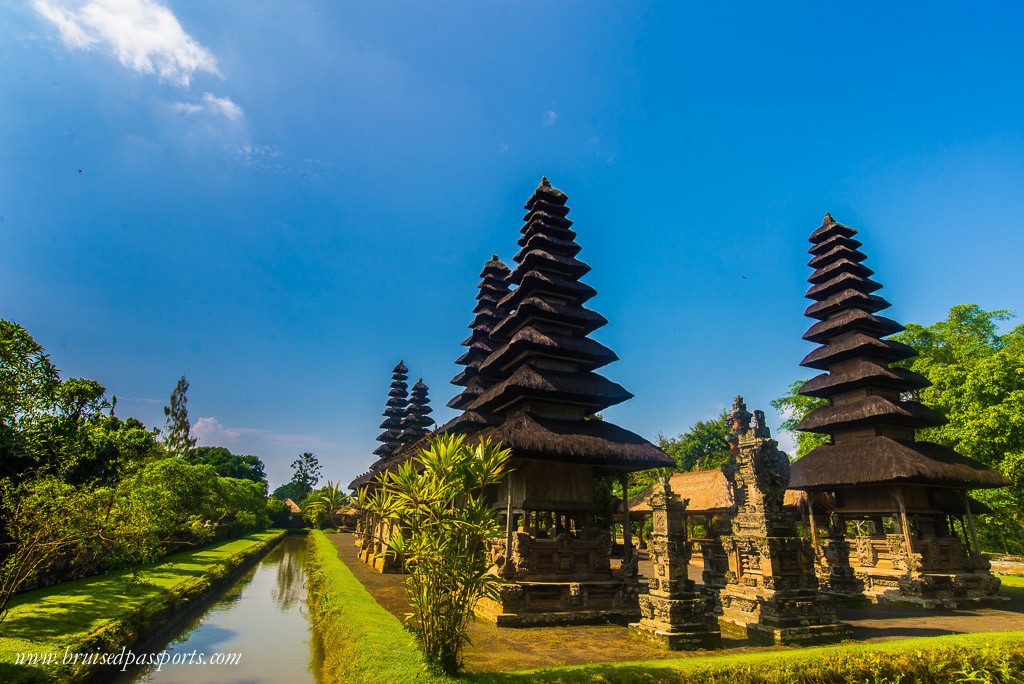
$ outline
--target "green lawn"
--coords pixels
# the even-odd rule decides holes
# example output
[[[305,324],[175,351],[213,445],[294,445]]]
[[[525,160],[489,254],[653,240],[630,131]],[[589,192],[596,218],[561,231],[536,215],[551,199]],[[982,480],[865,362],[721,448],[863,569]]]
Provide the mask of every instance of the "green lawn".
[[[270,530],[233,540],[217,543],[201,549],[174,554],[142,569],[136,583],[131,583],[132,573],[128,571],[114,571],[24,593],[15,598],[6,620],[0,624],[0,676],[4,673],[3,666],[14,662],[18,652],[63,652],[65,646],[74,646],[131,613],[158,603],[172,595],[183,595],[210,581],[210,573],[224,574],[223,564],[239,554],[243,554],[282,534],[282,530]]]
[[[1012,575],[1000,575],[998,576],[1001,581],[1001,588],[1009,590],[1024,591],[1024,577]]]

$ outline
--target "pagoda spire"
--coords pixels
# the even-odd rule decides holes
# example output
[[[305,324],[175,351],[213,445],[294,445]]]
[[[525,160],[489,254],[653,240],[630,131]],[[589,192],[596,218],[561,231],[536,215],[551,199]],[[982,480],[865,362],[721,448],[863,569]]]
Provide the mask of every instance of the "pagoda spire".
[[[405,417],[403,417],[401,439],[403,445],[411,445],[427,434],[429,426],[435,423],[429,416],[433,409],[429,406],[428,387],[421,378],[412,387]]]
[[[497,309],[510,312],[492,328],[489,338],[495,349],[481,361],[476,373],[496,381],[467,406],[467,410],[481,414],[507,414],[524,410],[531,414],[556,418],[578,419],[633,397],[625,389],[593,371],[618,359],[614,352],[587,336],[608,322],[603,316],[584,307],[584,303],[596,294],[595,290],[579,280],[591,267],[575,258],[580,249],[568,215],[567,196],[550,185],[545,178],[524,206],[527,210],[518,243],[521,249],[514,257],[517,266],[508,276],[507,283],[517,286],[497,303]]]
[[[483,360],[495,349],[496,345],[490,339],[491,330],[508,315],[508,309],[497,305],[509,293],[507,281],[510,270],[495,254],[484,266],[480,274],[481,281],[478,286],[477,303],[473,310],[475,317],[469,325],[472,331],[469,337],[462,342],[463,346],[469,347],[468,351],[457,359],[456,363],[467,367],[452,379],[450,383],[466,387],[463,391],[446,404],[453,409],[463,409],[479,396],[481,392],[493,383],[489,378],[479,375],[478,370]]]
[[[825,371],[802,384],[799,394],[829,400],[829,405],[810,411],[796,427],[801,431],[830,435],[830,443],[819,447],[794,463],[792,487],[801,489],[907,480],[975,487],[1001,486],[1002,479],[996,472],[941,446],[915,440],[915,430],[946,424],[944,415],[907,397],[930,384],[922,374],[890,365],[913,357],[918,353],[909,345],[882,338],[905,329],[900,323],[876,313],[891,307],[888,301],[874,293],[883,286],[869,277],[875,273],[862,264],[867,258],[853,228],[840,224],[827,213],[821,226],[810,234],[810,287],[805,295],[813,301],[804,314],[817,320],[802,337],[820,345],[804,357],[800,366]]]
[[[406,416],[406,408],[408,404],[407,379],[408,369],[401,360],[393,369],[392,380],[385,409],[382,415],[386,418],[379,427],[384,430],[375,440],[383,443],[373,453],[383,459],[390,457],[403,443],[401,436],[403,429],[403,420]]]

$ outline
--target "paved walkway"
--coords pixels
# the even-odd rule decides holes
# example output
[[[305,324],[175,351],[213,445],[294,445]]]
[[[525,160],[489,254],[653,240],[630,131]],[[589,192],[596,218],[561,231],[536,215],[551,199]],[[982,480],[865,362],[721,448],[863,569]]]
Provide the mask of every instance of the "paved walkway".
[[[625,626],[617,624],[499,629],[482,619],[470,623],[469,636],[473,642],[464,651],[465,668],[474,671],[497,670],[510,671],[562,665],[686,657],[690,655],[706,655],[707,652],[667,652],[630,639]],[[859,609],[839,608],[839,619],[853,626],[855,639],[863,641],[879,641],[911,637],[973,632],[1024,630],[1024,592],[1003,592],[1012,599],[1004,608],[934,612],[880,605]],[[358,559],[352,534],[327,535],[336,546],[340,557],[380,605],[403,620],[408,607],[402,575],[378,573]],[[754,646],[747,640],[723,633],[723,650],[715,650],[716,655],[774,649]],[[700,568],[690,567],[690,577],[700,584]],[[640,573],[650,572],[650,564],[641,562]]]

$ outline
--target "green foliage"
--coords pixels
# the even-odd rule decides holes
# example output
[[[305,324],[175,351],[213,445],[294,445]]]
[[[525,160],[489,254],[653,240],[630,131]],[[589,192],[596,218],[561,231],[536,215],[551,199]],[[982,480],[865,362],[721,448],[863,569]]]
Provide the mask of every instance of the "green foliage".
[[[311,493],[308,490],[304,491],[302,484],[292,481],[278,487],[272,492],[271,496],[282,501],[290,499],[298,504]]]
[[[51,362],[43,347],[36,342],[25,328],[16,323],[0,319],[0,424],[9,429],[25,420],[29,420],[51,409],[54,399],[54,393],[59,382],[58,370]]]
[[[190,435],[191,425],[188,418],[187,407],[187,392],[189,388],[189,384],[184,375],[178,380],[170,398],[170,405],[163,408],[166,419],[164,446],[170,454],[181,457],[189,456],[190,451],[195,447],[197,439]]]
[[[266,515],[268,516],[271,526],[276,527],[289,527],[291,520],[291,509],[283,500],[272,498],[267,501],[267,510]]]
[[[291,494],[287,498],[291,498],[296,501],[306,498],[316,485],[319,480],[321,469],[318,459],[311,452],[305,452],[292,462],[293,476],[291,482],[292,487],[290,490]]]
[[[511,684],[520,682],[585,683],[612,683],[759,684],[842,684],[858,682],[873,684],[912,684],[938,682],[983,682],[987,684],[1024,684],[1024,632],[997,632],[922,638],[877,643],[805,648],[768,652],[731,654],[727,656],[702,656],[657,660],[558,667],[507,673],[471,673],[463,678],[472,681]]]
[[[333,526],[332,520],[332,514],[343,506],[349,503],[351,499],[342,488],[340,481],[332,483],[329,479],[326,486],[302,502],[301,506],[304,512],[304,518],[311,528],[322,529]]]
[[[212,465],[220,476],[251,480],[258,483],[266,483],[266,479],[263,462],[257,457],[252,455],[239,455],[231,453],[227,448],[205,446],[192,449],[187,457],[191,463]]]
[[[427,662],[438,671],[450,674],[460,669],[462,648],[467,639],[467,626],[478,598],[494,591],[499,578],[490,574],[485,545],[486,540],[503,536],[495,512],[484,496],[484,488],[499,483],[505,475],[505,468],[510,452],[488,441],[472,446],[465,444],[462,436],[445,435],[432,439],[428,448],[420,451],[416,459],[402,464],[397,471],[385,471],[380,478],[380,486],[368,495],[361,489],[361,507],[394,522],[399,531],[386,540],[386,554],[394,554],[402,559],[408,574],[406,583],[413,612],[409,614],[410,626],[424,652]]]
[[[398,684],[455,681],[428,672],[424,658],[402,623],[378,603],[338,557],[337,549],[323,533],[315,530],[308,535],[307,575],[308,605],[322,643],[324,658],[320,680],[325,684],[352,684],[386,682]]]
[[[1014,314],[1006,310],[985,311],[975,304],[954,306],[946,319],[931,326],[908,324],[906,330],[892,338],[917,348],[920,355],[901,364],[927,377],[933,385],[919,391],[917,399],[947,415],[948,424],[918,431],[919,439],[937,442],[999,470],[1011,481],[1010,488],[980,491],[973,494],[995,510],[995,515],[981,517],[978,536],[985,548],[1024,552],[1024,324],[1002,335],[998,334],[998,323],[1010,319]]]
[[[804,384],[805,380],[799,380],[788,386],[786,395],[770,401],[771,406],[781,413],[785,418],[780,427],[781,430],[791,433],[794,437],[797,445],[797,451],[793,460],[800,458],[819,446],[828,443],[828,435],[806,432],[800,432],[796,428],[800,421],[809,413],[817,408],[830,405],[828,400],[805,396],[798,394],[799,388]]]
[[[670,439],[659,435],[659,447],[677,462],[676,469],[680,472],[690,472],[696,470],[711,470],[719,467],[727,461],[730,453],[729,445],[726,439],[730,429],[728,412],[724,411],[716,419],[696,422],[686,433]]]

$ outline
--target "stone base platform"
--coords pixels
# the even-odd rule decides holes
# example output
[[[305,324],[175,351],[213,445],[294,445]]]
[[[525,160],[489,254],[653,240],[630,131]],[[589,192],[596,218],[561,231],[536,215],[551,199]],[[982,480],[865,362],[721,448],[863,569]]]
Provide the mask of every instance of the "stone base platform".
[[[819,645],[836,643],[853,638],[853,627],[842,623],[822,625],[811,625],[795,627],[778,627],[757,623],[742,623],[719,617],[718,622],[722,631],[748,638],[757,643],[768,645]]]
[[[707,650],[721,648],[722,644],[720,631],[714,630],[691,632],[673,632],[660,630],[655,627],[641,623],[630,623],[629,628],[630,635],[652,645],[670,650]]]
[[[905,572],[874,569],[870,572],[858,571],[858,578],[863,580],[865,587],[864,595],[871,603],[884,603],[915,607],[928,610],[943,609],[957,609],[977,607],[996,607],[1007,604],[1009,597],[998,595],[999,580],[987,572],[917,573],[908,576]]]
[[[478,616],[500,627],[531,627],[535,626],[616,622],[626,622],[640,618],[638,595],[641,585],[635,581],[604,581],[572,582],[520,582],[501,585],[499,599],[480,599],[475,611]]]

